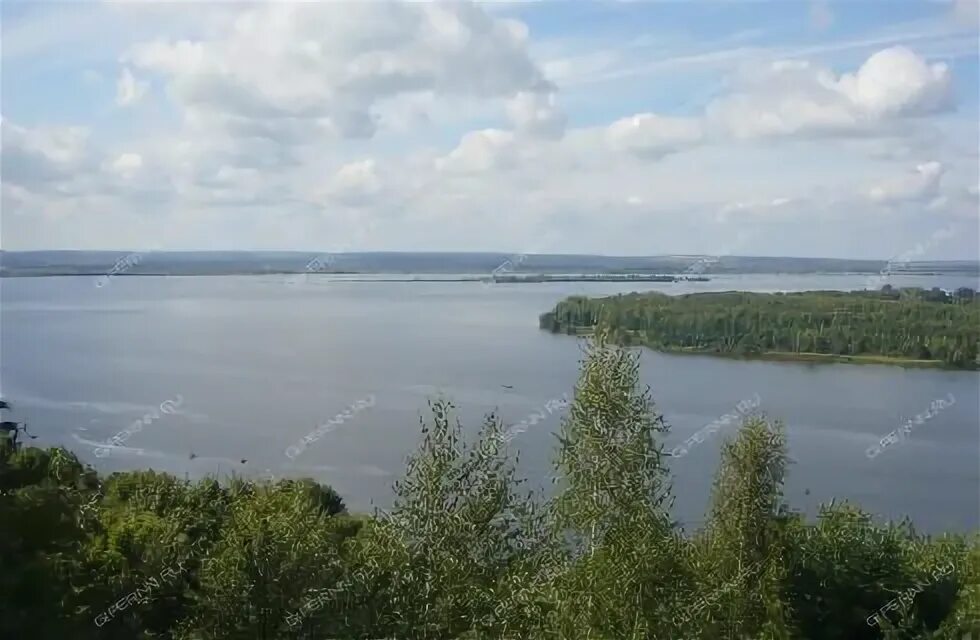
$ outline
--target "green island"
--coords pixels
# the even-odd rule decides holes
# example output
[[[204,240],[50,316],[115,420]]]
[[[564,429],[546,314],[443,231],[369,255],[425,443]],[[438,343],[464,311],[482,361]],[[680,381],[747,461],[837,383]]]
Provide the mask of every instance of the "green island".
[[[600,298],[574,296],[558,303],[554,309],[539,316],[540,327],[550,331],[586,336],[602,326],[614,342],[624,345],[643,345],[662,352],[813,362],[867,363],[972,370],[980,369],[980,294],[967,287],[949,293],[937,288],[927,290],[916,288],[894,289],[887,285],[880,290],[773,293],[728,292],[700,293],[673,296],[655,292],[625,294]]]
[[[91,640],[290,640],[391,638],[429,640],[640,640],[701,639],[802,640],[964,638],[980,629],[980,534],[921,535],[908,521],[881,523],[855,505],[830,501],[813,520],[792,509],[783,496],[789,454],[782,424],[751,413],[724,442],[704,522],[689,530],[671,516],[674,466],[691,462],[668,457],[663,444],[670,431],[639,378],[639,352],[607,342],[601,331],[584,355],[573,397],[564,412],[553,460],[554,488],[549,494],[522,488],[509,439],[516,434],[491,413],[479,428],[463,430],[450,401],[435,400],[395,489],[393,505],[370,515],[349,513],[336,491],[309,479],[206,478],[194,481],[150,470],[101,475],[64,448],[28,448],[17,442],[18,423],[4,422],[9,437],[0,440],[0,638]]]

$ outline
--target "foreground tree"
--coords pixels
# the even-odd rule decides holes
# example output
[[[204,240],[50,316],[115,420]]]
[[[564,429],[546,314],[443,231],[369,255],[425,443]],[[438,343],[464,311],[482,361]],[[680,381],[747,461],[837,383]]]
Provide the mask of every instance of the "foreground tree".
[[[331,616],[338,609],[335,586],[343,572],[339,549],[342,539],[332,528],[317,496],[303,483],[283,483],[279,485],[240,485],[229,493],[221,535],[200,563],[200,590],[195,600],[194,613],[182,636],[192,638],[202,631],[210,638],[269,640],[282,637],[315,638],[337,628],[337,620]]]
[[[556,612],[553,623],[557,638],[602,637],[631,638],[670,637],[678,630],[672,611],[687,579],[680,561],[680,542],[669,521],[670,493],[661,438],[669,429],[655,409],[648,389],[640,386],[638,354],[610,344],[601,331],[585,352],[573,402],[561,428],[556,465],[562,485],[551,507],[554,536],[567,550],[568,570],[556,577]]]
[[[80,564],[86,533],[80,522],[81,507],[98,483],[95,473],[82,465],[74,455],[63,449],[14,448],[0,445],[0,638],[69,637],[89,636],[92,632],[84,627],[88,622],[80,612],[86,605],[86,597],[75,589],[73,579]]]
[[[404,479],[395,484],[396,496],[392,512],[381,516],[364,540],[361,555],[365,576],[383,588],[376,590],[376,608],[380,613],[380,628],[396,637],[455,638],[466,632],[495,635],[515,629],[515,619],[529,617],[514,602],[530,570],[535,552],[534,512],[526,496],[519,496],[513,461],[507,460],[503,426],[495,416],[489,415],[475,443],[467,447],[451,403],[440,400],[431,404],[432,421],[421,425],[422,441],[418,452],[409,459]]]
[[[785,537],[782,530],[783,505],[781,491],[786,466],[785,437],[782,425],[756,416],[746,419],[735,439],[724,444],[712,496],[710,518],[705,529],[695,541],[694,552],[704,559],[698,563],[701,598],[694,608],[696,625],[706,637],[789,638],[788,612],[780,594],[786,578]]]

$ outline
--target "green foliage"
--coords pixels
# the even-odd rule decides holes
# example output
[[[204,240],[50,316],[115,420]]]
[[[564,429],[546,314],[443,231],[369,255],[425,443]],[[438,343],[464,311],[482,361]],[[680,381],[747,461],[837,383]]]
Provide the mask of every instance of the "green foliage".
[[[780,586],[786,579],[786,545],[782,530],[784,506],[781,499],[781,490],[786,466],[785,437],[781,423],[768,423],[763,417],[748,417],[744,423],[738,438],[723,445],[720,465],[712,495],[710,519],[697,541],[709,560],[699,574],[705,610],[705,625],[701,630],[709,635],[725,631],[738,637],[788,638],[787,604],[780,599]],[[733,586],[719,593],[711,593],[717,584]]]
[[[783,426],[763,416],[748,416],[733,440],[724,443],[705,526],[690,536],[672,526],[670,480],[661,441],[668,429],[639,378],[637,354],[613,345],[601,330],[584,357],[574,399],[560,427],[555,463],[560,483],[550,498],[522,491],[502,423],[492,414],[469,442],[450,402],[437,400],[421,426],[421,442],[396,485],[392,511],[350,515],[335,491],[308,479],[255,483],[242,478],[189,482],[151,471],[116,473],[102,480],[64,449],[0,449],[0,638],[153,640],[476,639],[691,639],[788,640],[960,638],[980,631],[980,536],[919,536],[908,522],[880,525],[854,506],[830,503],[813,523],[791,511],[781,495],[787,468]]]
[[[556,466],[564,482],[551,507],[556,538],[567,543],[568,556],[581,559],[561,581],[557,607],[559,637],[588,637],[592,633],[621,638],[670,637],[670,628],[661,613],[677,595],[682,572],[676,551],[679,545],[671,528],[669,514],[670,496],[662,446],[658,440],[668,429],[661,416],[655,413],[649,390],[640,388],[638,355],[609,345],[601,332],[584,357],[575,396],[561,430]]]
[[[423,638],[452,637],[471,629],[481,634],[506,627],[508,619],[523,615],[511,600],[518,597],[521,583],[527,580],[534,561],[526,549],[526,540],[535,538],[536,519],[526,498],[518,495],[513,463],[506,458],[503,426],[495,416],[488,416],[476,444],[468,448],[462,441],[462,427],[453,415],[453,404],[442,400],[431,403],[432,424],[421,423],[422,445],[408,463],[405,478],[396,484],[393,511],[380,517],[378,531],[390,549],[380,557],[389,559],[383,569],[394,620],[388,631],[397,637],[412,635]]]
[[[776,293],[723,292],[672,296],[655,292],[600,298],[570,297],[539,318],[541,327],[555,332],[586,333],[601,325],[609,330],[617,343],[640,344],[661,350],[750,355],[769,353],[816,354],[843,356],[883,356],[913,360],[934,360],[954,368],[976,369],[980,339],[980,296],[966,288],[949,297],[941,290],[903,289],[899,291],[888,288],[879,291]]]
[[[279,637],[290,626],[287,618],[302,607],[305,600],[334,585],[341,574],[340,539],[326,528],[327,515],[313,493],[300,482],[239,492],[226,506],[227,512],[220,537],[199,567],[200,592],[195,599],[192,618],[185,631],[188,638],[201,631],[208,637],[263,639]],[[323,633],[330,625],[321,611],[295,624],[308,634]]]

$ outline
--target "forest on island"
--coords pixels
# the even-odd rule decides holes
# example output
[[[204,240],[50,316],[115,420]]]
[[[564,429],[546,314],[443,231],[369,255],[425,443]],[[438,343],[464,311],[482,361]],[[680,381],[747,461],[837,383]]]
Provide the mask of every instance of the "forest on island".
[[[672,296],[656,292],[636,293],[601,298],[571,297],[558,303],[554,309],[540,316],[540,327],[554,332],[589,333],[598,326],[606,327],[615,342],[626,345],[644,345],[660,351],[686,351],[751,356],[777,353],[846,356],[880,356],[911,361],[931,361],[950,368],[975,369],[980,367],[980,296],[971,288],[960,288],[950,294],[938,288],[927,290],[915,288],[896,289],[886,286],[876,291],[815,291],[796,293],[763,293],[735,292],[701,293]]]
[[[748,415],[735,436],[724,443],[704,526],[688,532],[671,518],[672,482],[662,443],[669,429],[638,377],[638,353],[610,344],[600,332],[583,357],[579,379],[555,440],[555,488],[547,495],[524,488],[502,423],[490,414],[478,431],[463,429],[449,400],[432,400],[416,452],[409,458],[390,510],[364,515],[348,513],[340,495],[310,480],[204,479],[190,482],[152,471],[117,472],[103,478],[64,448],[40,449],[7,442],[0,451],[0,639],[233,640],[322,639],[804,639],[945,638],[956,640],[980,631],[980,534],[921,536],[910,523],[880,523],[854,505],[830,503],[809,521],[784,501],[782,491],[788,468],[785,433],[779,422],[760,414]]]

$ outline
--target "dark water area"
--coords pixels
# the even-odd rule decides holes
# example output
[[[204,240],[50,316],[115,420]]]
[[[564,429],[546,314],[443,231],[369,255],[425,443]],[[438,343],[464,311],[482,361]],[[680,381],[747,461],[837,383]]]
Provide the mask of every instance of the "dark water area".
[[[416,443],[427,400],[442,394],[455,402],[466,430],[475,432],[484,414],[494,410],[510,425],[542,411],[547,417],[517,436],[510,445],[521,451],[521,472],[535,484],[546,485],[561,410],[548,414],[545,405],[573,392],[582,347],[577,339],[538,330],[538,316],[569,294],[603,295],[647,289],[676,293],[721,290],[777,291],[864,288],[868,275],[715,275],[710,282],[484,284],[476,282],[346,282],[343,277],[317,276],[113,277],[97,288],[95,277],[7,278],[0,281],[0,393],[15,407],[10,419],[28,420],[38,446],[65,445],[101,471],[150,467],[192,477],[215,474],[312,476],[335,487],[355,511],[388,504],[391,486]],[[980,373],[863,365],[786,363],[661,354],[642,351],[642,374],[672,430],[664,443],[668,450],[746,401],[759,402],[758,410],[786,423],[791,459],[786,495],[792,506],[810,513],[833,497],[852,500],[884,520],[910,516],[921,531],[980,529]],[[702,519],[722,441],[736,430],[732,421],[672,462],[675,517],[694,528]],[[910,419],[926,414],[938,399],[948,404],[914,427],[910,435],[869,460],[865,450]],[[978,287],[975,277],[892,277],[892,286]],[[374,401],[335,421],[330,430],[291,459],[285,451],[315,429],[366,397]],[[95,454],[99,445],[128,428],[132,432],[123,444]],[[160,404],[180,398],[173,412],[159,412]]]

